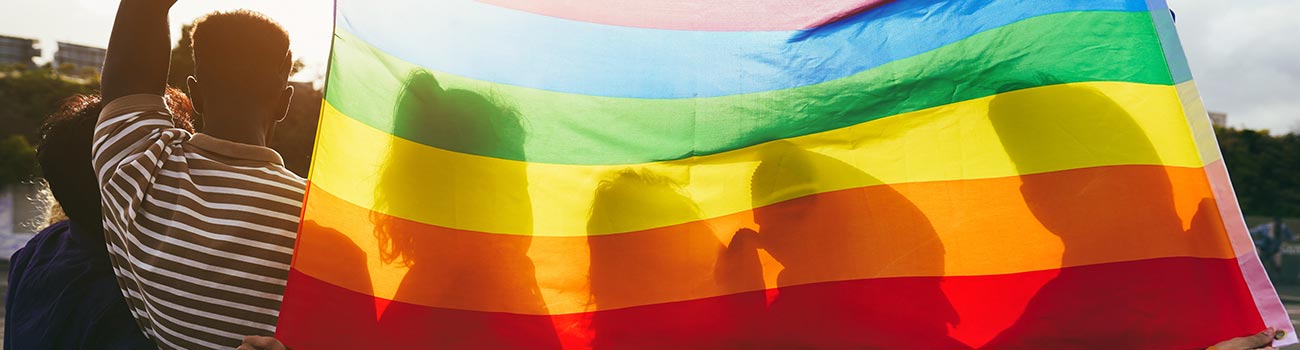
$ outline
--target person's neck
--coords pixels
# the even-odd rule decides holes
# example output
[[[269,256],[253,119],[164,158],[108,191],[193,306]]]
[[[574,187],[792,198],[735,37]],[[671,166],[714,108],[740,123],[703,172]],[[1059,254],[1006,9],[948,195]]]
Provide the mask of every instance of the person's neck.
[[[267,119],[264,112],[232,110],[218,110],[205,111],[204,118],[203,133],[213,137],[239,143],[260,146],[267,146],[268,130],[261,121]]]

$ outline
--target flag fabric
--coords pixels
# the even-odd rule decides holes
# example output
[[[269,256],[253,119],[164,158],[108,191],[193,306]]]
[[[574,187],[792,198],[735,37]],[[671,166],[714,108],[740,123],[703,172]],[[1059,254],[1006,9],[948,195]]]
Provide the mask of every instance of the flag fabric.
[[[972,0],[695,1],[338,0],[332,54],[305,208],[277,335],[292,348],[655,348],[1200,348],[1272,326],[1287,331],[1278,344],[1296,343],[1289,321],[1251,245],[1208,120],[1178,43],[1170,11],[1161,0],[1024,1]]]

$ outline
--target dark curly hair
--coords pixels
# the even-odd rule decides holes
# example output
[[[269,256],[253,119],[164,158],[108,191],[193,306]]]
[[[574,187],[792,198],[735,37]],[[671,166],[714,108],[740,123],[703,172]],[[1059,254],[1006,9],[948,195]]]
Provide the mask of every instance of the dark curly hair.
[[[79,226],[91,230],[93,240],[103,240],[98,231],[102,226],[99,185],[92,164],[92,145],[95,125],[103,106],[102,97],[97,94],[82,95],[78,94],[65,99],[54,113],[45,120],[40,130],[41,140],[37,148],[37,157],[43,176],[48,183],[53,196],[68,217]],[[177,127],[193,132],[192,118],[193,109],[187,96],[180,90],[168,87],[165,99],[173,117],[173,122]]]
[[[289,35],[278,23],[255,11],[241,9],[227,12],[213,12],[198,19],[191,30],[192,51],[195,62],[195,77],[209,89],[246,98],[266,98],[277,96],[291,70],[292,53],[289,48]]]

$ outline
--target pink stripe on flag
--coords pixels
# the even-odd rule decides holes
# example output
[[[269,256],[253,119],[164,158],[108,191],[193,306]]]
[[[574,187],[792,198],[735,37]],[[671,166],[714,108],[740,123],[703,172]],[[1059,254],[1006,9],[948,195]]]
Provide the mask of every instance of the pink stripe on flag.
[[[680,0],[652,1],[632,0],[566,0],[548,1],[526,0],[479,0],[484,3],[548,16],[585,22],[630,27],[700,31],[783,31],[813,28],[878,7],[894,0],[835,0],[813,1],[765,0],[716,0],[707,2]]]
[[[1265,325],[1286,331],[1286,337],[1275,344],[1294,344],[1298,340],[1289,317],[1261,263],[1247,229],[1223,160],[1218,160],[1206,166],[1207,176],[1219,208],[1224,225],[1237,257],[1238,264],[1244,279],[1251,293],[1259,313]]]

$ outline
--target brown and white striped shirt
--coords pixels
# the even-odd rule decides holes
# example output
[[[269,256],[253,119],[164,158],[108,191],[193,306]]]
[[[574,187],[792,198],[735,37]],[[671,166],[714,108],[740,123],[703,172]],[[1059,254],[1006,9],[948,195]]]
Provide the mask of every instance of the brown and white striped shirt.
[[[228,349],[237,347],[245,335],[270,335],[274,332],[295,240],[305,183],[303,179],[285,169],[279,154],[269,148],[232,142],[175,128],[161,96],[140,93],[108,102],[99,118],[94,138],[94,165],[102,190],[105,229],[110,256],[122,291],[143,331],[163,349]]]

